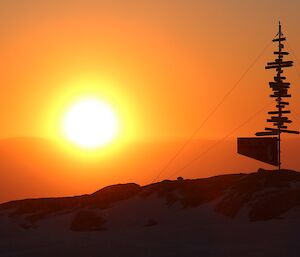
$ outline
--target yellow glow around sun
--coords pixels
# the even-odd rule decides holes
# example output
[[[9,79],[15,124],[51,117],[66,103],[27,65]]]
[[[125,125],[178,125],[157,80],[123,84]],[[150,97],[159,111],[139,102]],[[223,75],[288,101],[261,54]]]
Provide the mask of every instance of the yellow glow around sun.
[[[62,127],[63,133],[67,139],[82,148],[88,149],[92,149],[100,147],[109,143],[114,140],[118,133],[118,120],[115,114],[109,105],[95,98],[86,98],[80,100],[76,102],[68,109],[63,118],[62,123]]]
[[[133,98],[127,91],[125,86],[118,81],[104,78],[89,73],[87,74],[78,74],[78,76],[60,82],[54,92],[49,96],[49,100],[45,106],[44,114],[41,118],[40,123],[45,137],[51,139],[59,145],[64,154],[77,160],[90,163],[95,161],[99,161],[99,158],[110,158],[121,152],[130,143],[136,140],[137,130],[137,123],[138,109]],[[98,102],[111,114],[103,115],[113,122],[103,122],[106,118],[102,119],[100,114],[94,113],[94,108],[85,108],[77,114],[77,110],[82,108],[74,107],[87,101]],[[101,125],[106,126],[105,132],[99,137],[99,131],[93,129],[98,126],[104,129]],[[86,124],[90,123],[92,126],[83,125],[84,119]],[[97,125],[92,125],[95,121]]]

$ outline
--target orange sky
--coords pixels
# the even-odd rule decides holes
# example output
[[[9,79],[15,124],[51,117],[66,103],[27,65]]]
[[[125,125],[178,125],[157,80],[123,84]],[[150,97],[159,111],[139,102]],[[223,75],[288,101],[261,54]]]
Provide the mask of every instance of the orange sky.
[[[294,53],[300,60],[299,16],[297,12],[300,7],[299,1],[293,0],[282,1],[274,0],[252,1],[248,0],[204,1],[185,0],[147,1],[132,0],[128,1],[62,0],[28,0],[24,1],[6,0],[0,2],[0,80],[1,84],[0,105],[1,124],[0,129],[0,138],[31,137],[50,139],[57,139],[57,128],[60,117],[75,95],[97,94],[109,101],[119,112],[124,124],[124,133],[129,142],[173,141],[188,138],[240,77],[276,33],[278,18],[283,22],[283,30]],[[268,83],[273,75],[272,71],[264,71],[264,65],[273,59],[272,53],[274,46],[270,46],[232,94],[198,134],[196,138],[209,139],[217,139],[223,137],[270,101]],[[292,83],[291,92],[291,108],[300,114],[300,76],[294,67],[286,73]],[[266,111],[231,136],[250,136],[265,127]],[[110,180],[106,180],[102,184],[126,180],[116,175]],[[300,128],[300,123],[295,122],[291,127],[295,129]],[[126,147],[117,154],[126,155]],[[88,188],[88,181],[84,189]]]

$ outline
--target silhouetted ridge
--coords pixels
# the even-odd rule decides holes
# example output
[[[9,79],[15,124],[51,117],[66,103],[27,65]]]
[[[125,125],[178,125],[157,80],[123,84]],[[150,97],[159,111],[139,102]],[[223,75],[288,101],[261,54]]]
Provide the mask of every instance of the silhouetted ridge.
[[[142,195],[147,196],[153,193],[157,193],[158,196],[166,198],[168,205],[172,204],[178,201],[180,201],[183,207],[195,207],[200,205],[211,201],[216,199],[222,195],[227,188],[231,186],[234,182],[244,176],[244,174],[232,174],[230,175],[223,175],[202,179],[195,179],[179,180],[173,181],[167,180],[154,184],[147,186],[145,186]]]
[[[106,187],[90,195],[86,195],[70,197],[52,198],[30,199],[21,200],[8,202],[0,205],[0,211],[11,209],[10,215],[11,217],[21,215],[27,215],[27,221],[35,222],[48,216],[55,213],[65,212],[69,212],[73,210],[84,208],[99,208],[101,209],[110,207],[114,203],[118,201],[124,200],[130,197],[134,194],[137,193],[140,186],[131,182],[130,184],[120,184]]]
[[[74,231],[105,230],[110,218],[107,214],[111,209],[119,206],[122,201],[122,206],[126,206],[126,212],[134,214],[136,220],[142,219],[143,226],[150,227],[154,225],[159,225],[159,220],[150,216],[146,217],[142,208],[148,208],[154,200],[162,202],[161,208],[173,210],[170,215],[177,210],[183,211],[209,204],[217,214],[233,218],[244,212],[250,221],[267,220],[271,219],[284,218],[284,215],[294,208],[300,206],[300,173],[288,170],[279,171],[268,171],[260,170],[256,173],[223,175],[202,179],[192,179],[171,181],[167,180],[142,187],[133,183],[108,186],[90,195],[86,195],[71,197],[35,199],[30,199],[10,202],[0,205],[0,214],[5,215],[11,218],[20,217],[25,221],[19,225],[27,228],[34,227],[41,220],[61,215],[71,214],[70,229]],[[118,219],[132,220],[131,217],[124,218],[120,212]],[[130,205],[125,201],[131,201]]]
[[[106,187],[90,195],[90,197],[87,201],[92,205],[96,205],[98,207],[102,208],[106,208],[111,204],[117,201],[125,200],[126,199],[134,195],[139,192],[140,186],[137,184],[133,183],[129,183],[127,184],[120,184],[109,186]]]

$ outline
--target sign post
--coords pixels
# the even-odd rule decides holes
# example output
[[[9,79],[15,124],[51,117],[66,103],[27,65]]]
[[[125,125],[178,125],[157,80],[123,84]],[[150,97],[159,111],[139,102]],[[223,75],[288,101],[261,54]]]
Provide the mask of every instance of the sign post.
[[[278,44],[278,49],[274,52],[275,58],[275,62],[268,62],[265,69],[276,69],[276,74],[273,81],[269,82],[269,85],[273,92],[270,96],[271,98],[275,98],[276,104],[276,110],[267,113],[272,116],[266,122],[272,123],[272,127],[266,127],[264,132],[257,132],[255,135],[260,138],[255,137],[251,138],[238,138],[238,153],[246,156],[252,158],[277,166],[279,171],[281,168],[281,133],[299,134],[299,131],[288,130],[287,124],[293,123],[286,115],[292,111],[284,109],[290,104],[286,99],[290,98],[292,94],[288,94],[288,90],[290,87],[290,83],[286,81],[286,77],[283,76],[283,69],[293,66],[293,61],[289,61],[283,60],[285,56],[290,54],[282,49],[284,49],[284,42],[287,38],[283,35],[280,21],[279,26],[278,33],[272,41]]]

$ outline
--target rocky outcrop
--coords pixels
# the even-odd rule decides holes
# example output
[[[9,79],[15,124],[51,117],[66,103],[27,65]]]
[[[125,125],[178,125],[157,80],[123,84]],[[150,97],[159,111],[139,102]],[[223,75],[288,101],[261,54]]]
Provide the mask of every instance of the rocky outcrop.
[[[70,228],[73,231],[96,231],[105,230],[104,224],[105,226],[106,221],[102,216],[95,212],[90,210],[82,210],[78,212],[77,212],[71,223]]]

